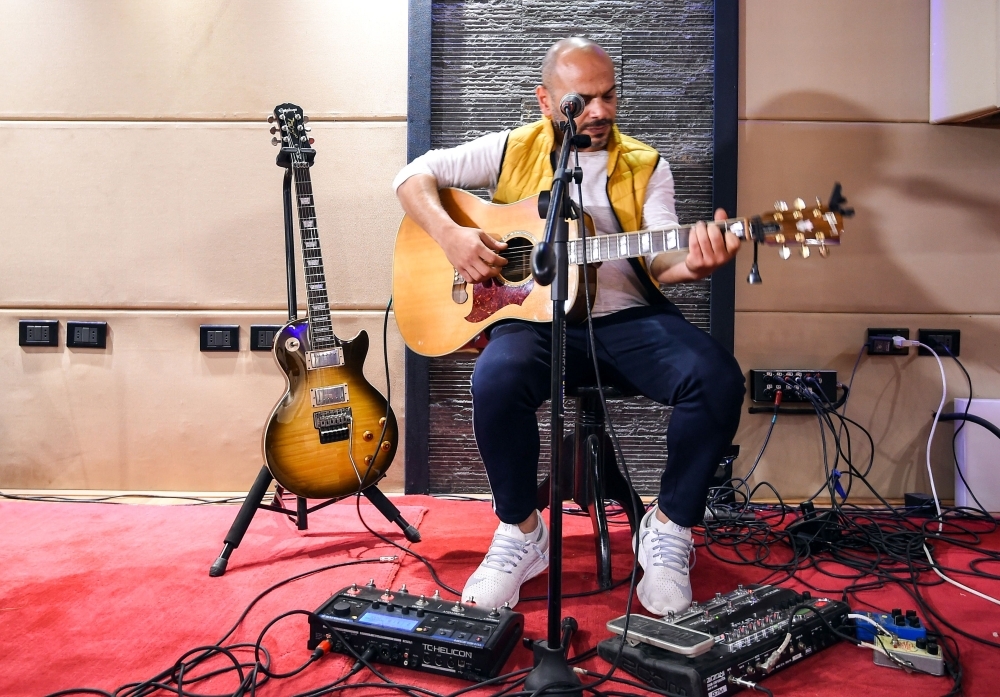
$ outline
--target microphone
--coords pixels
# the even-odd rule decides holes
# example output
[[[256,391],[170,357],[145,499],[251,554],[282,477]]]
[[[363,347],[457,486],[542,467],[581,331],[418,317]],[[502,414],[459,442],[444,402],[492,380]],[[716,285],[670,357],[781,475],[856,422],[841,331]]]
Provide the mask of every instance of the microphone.
[[[579,94],[571,92],[563,96],[560,102],[560,112],[569,118],[574,119],[582,113],[585,107],[585,101]]]

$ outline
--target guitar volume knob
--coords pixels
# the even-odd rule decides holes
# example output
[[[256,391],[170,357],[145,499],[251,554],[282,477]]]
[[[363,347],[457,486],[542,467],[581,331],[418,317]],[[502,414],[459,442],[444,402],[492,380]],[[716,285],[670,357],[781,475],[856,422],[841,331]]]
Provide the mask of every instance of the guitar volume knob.
[[[365,430],[367,431],[364,431],[363,436],[362,436],[365,441],[370,441],[374,438],[374,434],[370,431]]]
[[[383,441],[381,445],[381,449],[385,452],[388,452],[391,448],[391,443],[388,441]]]

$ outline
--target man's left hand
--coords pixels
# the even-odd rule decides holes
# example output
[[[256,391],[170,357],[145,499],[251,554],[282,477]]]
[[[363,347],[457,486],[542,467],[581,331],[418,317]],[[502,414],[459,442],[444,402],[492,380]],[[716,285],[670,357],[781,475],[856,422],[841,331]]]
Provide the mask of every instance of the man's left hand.
[[[689,232],[689,251],[683,263],[678,263],[658,273],[654,263],[654,274],[661,283],[674,283],[699,280],[708,276],[735,256],[740,246],[740,240],[731,232],[722,232],[718,226],[713,223],[698,222]],[[727,217],[726,211],[720,208],[715,211],[714,221],[725,221]]]

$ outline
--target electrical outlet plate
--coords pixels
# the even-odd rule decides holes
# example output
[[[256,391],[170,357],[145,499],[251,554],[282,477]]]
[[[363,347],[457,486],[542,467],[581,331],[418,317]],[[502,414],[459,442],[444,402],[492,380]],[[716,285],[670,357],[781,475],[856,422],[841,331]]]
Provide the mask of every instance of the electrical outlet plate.
[[[200,350],[204,352],[214,352],[219,351],[234,352],[239,351],[239,325],[200,325]]]
[[[59,343],[59,320],[19,320],[18,335],[20,347],[57,347]]]
[[[934,349],[942,358],[948,355],[948,352],[939,349],[937,345],[942,345],[946,347],[951,354],[957,357],[960,353],[960,330],[944,329],[918,329],[918,340]],[[918,355],[923,356],[932,356],[931,352],[922,347],[918,347]]]
[[[88,348],[105,349],[107,337],[107,322],[67,321],[67,327],[66,346],[73,348]]]
[[[250,351],[271,351],[273,346],[273,339],[284,325],[250,325]]]
[[[867,328],[867,351],[869,355],[909,355],[909,347],[905,347],[896,348],[892,343],[891,338],[894,336],[901,336],[907,340],[910,336],[908,328]],[[872,337],[880,337],[875,339]]]

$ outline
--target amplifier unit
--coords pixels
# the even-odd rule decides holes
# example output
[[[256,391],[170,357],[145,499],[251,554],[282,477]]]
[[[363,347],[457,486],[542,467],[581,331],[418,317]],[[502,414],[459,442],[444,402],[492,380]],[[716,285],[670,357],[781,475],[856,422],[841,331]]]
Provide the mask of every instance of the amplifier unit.
[[[479,682],[497,676],[523,632],[524,616],[508,608],[485,608],[442,599],[436,590],[431,598],[409,594],[404,584],[398,591],[379,590],[371,581],[367,586],[352,585],[335,594],[310,617],[309,649],[314,649],[324,640],[329,640],[334,652],[353,655],[347,644],[359,655],[372,648],[372,662],[400,666]]]

